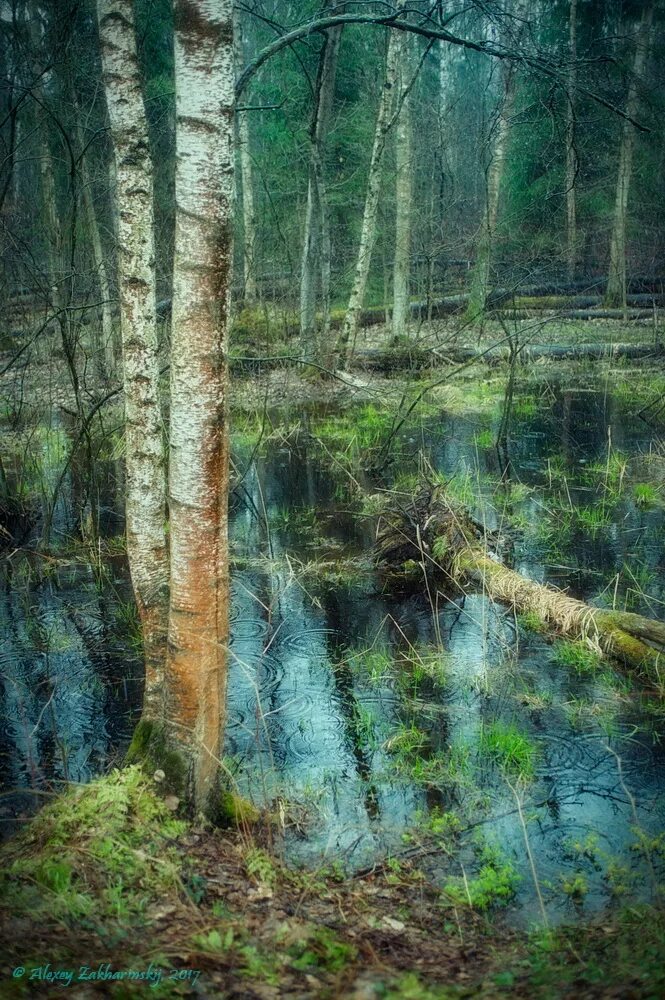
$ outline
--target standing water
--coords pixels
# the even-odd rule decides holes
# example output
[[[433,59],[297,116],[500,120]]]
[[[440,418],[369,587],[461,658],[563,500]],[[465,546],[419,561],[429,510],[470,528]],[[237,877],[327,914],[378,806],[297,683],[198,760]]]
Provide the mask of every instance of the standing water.
[[[662,742],[665,714],[651,701],[638,697],[620,675],[569,644],[548,642],[536,628],[478,592],[386,594],[370,560],[376,520],[359,506],[341,463],[317,442],[317,415],[305,416],[302,433],[289,435],[265,455],[237,446],[237,465],[245,474],[233,500],[230,535],[235,562],[225,763],[240,791],[260,804],[280,802],[285,853],[294,864],[334,864],[361,870],[387,855],[412,857],[450,896],[479,889],[491,873],[496,894],[511,900],[513,921],[556,920],[599,909],[613,896],[650,899],[658,886],[665,849],[665,762]],[[596,605],[625,607],[660,618],[665,584],[663,505],[637,486],[655,443],[651,431],[605,391],[565,391],[544,384],[531,397],[516,397],[507,456],[494,449],[495,424],[446,413],[400,429],[388,479],[363,486],[408,489],[424,457],[485,525],[511,542],[505,553],[517,570],[539,581],[552,583]],[[128,581],[113,562],[102,579],[93,560],[63,555],[49,570],[17,555],[6,563],[4,581],[0,763],[7,788],[23,790],[3,807],[9,826],[37,793],[67,781],[85,781],[122,756],[138,707],[137,655],[128,638]],[[64,483],[51,527],[56,536],[69,537],[72,484]],[[107,534],[122,530],[110,513]]]

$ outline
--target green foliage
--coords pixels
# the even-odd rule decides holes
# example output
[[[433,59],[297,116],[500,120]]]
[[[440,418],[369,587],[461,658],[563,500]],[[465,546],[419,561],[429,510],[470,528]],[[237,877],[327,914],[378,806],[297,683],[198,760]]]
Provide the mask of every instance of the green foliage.
[[[185,830],[185,825],[175,819],[165,804],[155,794],[140,768],[131,767],[111,774],[85,787],[73,789],[45,808],[19,836],[4,847],[3,901],[16,916],[25,913],[34,918],[40,914],[71,920],[85,916],[92,920],[112,920],[125,925],[142,921],[147,908],[167,893],[181,890],[182,859],[172,844]]]
[[[527,631],[542,633],[548,630],[547,624],[537,612],[530,611],[526,611],[517,615],[517,622],[520,627]]]
[[[594,674],[602,664],[601,654],[582,641],[563,641],[556,642],[553,648],[554,661],[563,666],[572,668],[579,674]]]
[[[633,486],[633,496],[637,506],[644,509],[655,506],[659,500],[659,494],[655,486],[649,483],[638,483]]]
[[[562,876],[561,880],[563,892],[576,902],[581,902],[587,894],[589,890],[588,882],[585,876],[581,873],[577,873],[569,876]]]
[[[457,878],[449,881],[444,885],[442,902],[447,905],[469,906],[474,909],[485,911],[491,907],[504,905],[512,899],[521,878],[511,863],[495,848],[489,845],[484,845],[480,853],[481,867],[476,877],[470,879],[465,877]]]
[[[357,955],[357,949],[352,945],[341,940],[337,934],[329,928],[312,925],[304,928],[299,928],[298,939],[289,945],[288,950],[292,967],[303,972],[314,972],[319,969],[334,973],[339,973],[350,963],[354,961]]]
[[[276,885],[278,878],[278,874],[277,869],[273,860],[267,852],[257,847],[252,847],[246,852],[244,860],[246,870],[248,875],[258,883],[272,888]]]
[[[228,789],[224,789],[220,792],[219,807],[219,816],[221,824],[241,827],[254,824],[260,819],[260,812],[252,802],[238,794]]]
[[[512,723],[508,724],[498,721],[482,727],[480,739],[480,751],[495,760],[500,767],[514,777],[527,780],[534,778],[535,766],[538,756],[537,748],[528,736],[522,732]]]

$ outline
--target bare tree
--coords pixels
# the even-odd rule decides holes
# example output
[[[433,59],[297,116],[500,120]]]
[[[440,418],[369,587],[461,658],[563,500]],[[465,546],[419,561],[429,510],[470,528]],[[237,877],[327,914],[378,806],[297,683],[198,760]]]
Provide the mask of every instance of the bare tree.
[[[256,219],[250,138],[249,113],[237,111],[236,118],[238,152],[240,165],[243,232],[243,300],[250,305],[256,300],[256,261],[255,257],[256,241]],[[244,47],[239,13],[236,8],[233,15],[234,25],[234,48],[237,74],[240,75],[244,64]]]
[[[354,349],[361,312],[364,302],[371,261],[376,235],[376,229],[381,183],[383,155],[393,119],[399,45],[397,32],[391,32],[388,43],[384,81],[380,98],[368,175],[367,187],[361,232],[351,292],[337,347],[337,355],[342,363],[349,361]]]
[[[330,293],[331,249],[323,159],[325,141],[329,128],[334,95],[336,71],[342,27],[335,27],[326,32],[320,56],[315,89],[314,108],[310,130],[310,148],[307,202],[301,268],[300,295],[300,329],[302,346],[305,357],[319,358],[319,344],[325,342],[330,324]],[[317,287],[320,281],[322,320],[320,342],[316,343],[316,319]]]
[[[623,124],[619,154],[614,215],[610,244],[609,274],[605,300],[608,306],[625,306],[627,289],[626,272],[626,229],[628,202],[631,183],[635,130],[629,119],[635,118],[638,110],[639,95],[638,88],[644,73],[649,48],[651,29],[653,18],[653,2],[648,2],[643,9],[636,41],[632,76],[629,86],[626,104],[626,119]]]
[[[394,337],[404,334],[409,312],[409,293],[411,246],[412,188],[412,173],[411,110],[409,99],[405,97],[399,112],[395,134],[396,172],[396,193],[395,242],[393,277],[393,305],[392,328]],[[411,70],[411,39],[407,34],[401,34],[398,39],[398,85],[403,92],[409,85]]]
[[[175,0],[176,153],[176,223],[171,358],[171,402],[169,484],[170,535],[170,599],[166,685],[166,718],[169,741],[186,757],[190,795],[197,808],[205,805],[217,775],[225,701],[229,590],[227,525],[228,503],[227,347],[232,261],[232,217],[234,141],[234,70],[232,0]]]
[[[104,82],[117,175],[118,269],[125,411],[127,549],[132,582],[142,624],[146,669],[144,717],[160,717],[164,672],[168,576],[165,522],[166,518],[165,456],[159,394],[157,344],[152,164],[136,49],[132,0],[97,0],[97,8]]]
[[[570,63],[566,112],[566,159],[565,180],[567,237],[567,265],[568,279],[572,282],[575,276],[577,257],[577,219],[576,186],[578,167],[578,159],[576,145],[576,111],[575,94],[577,83],[577,0],[570,0],[569,19],[569,49]]]

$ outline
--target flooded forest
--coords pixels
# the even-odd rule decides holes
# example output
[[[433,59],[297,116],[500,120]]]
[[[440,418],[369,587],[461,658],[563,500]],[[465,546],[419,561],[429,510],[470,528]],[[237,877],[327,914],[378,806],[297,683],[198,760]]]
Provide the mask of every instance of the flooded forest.
[[[0,0],[0,997],[274,999],[665,998],[665,2],[655,0]]]

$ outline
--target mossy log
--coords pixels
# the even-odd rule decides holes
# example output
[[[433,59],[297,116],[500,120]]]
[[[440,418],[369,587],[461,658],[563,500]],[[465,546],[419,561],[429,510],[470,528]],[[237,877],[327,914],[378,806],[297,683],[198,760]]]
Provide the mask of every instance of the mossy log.
[[[413,576],[413,569],[445,580],[458,588],[470,584],[478,586],[492,598],[513,607],[517,613],[532,613],[553,633],[583,641],[601,653],[621,663],[661,691],[665,691],[665,624],[636,614],[593,607],[560,590],[530,580],[501,562],[496,552],[496,541],[460,507],[453,503],[440,488],[427,487],[420,490],[409,505],[401,510],[382,515],[377,535],[376,556],[378,563],[393,580]]]

